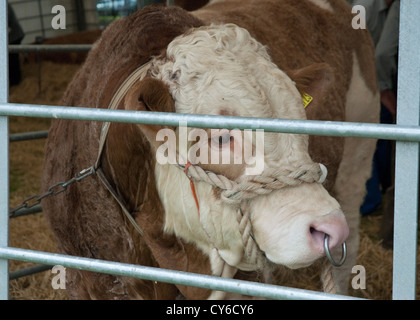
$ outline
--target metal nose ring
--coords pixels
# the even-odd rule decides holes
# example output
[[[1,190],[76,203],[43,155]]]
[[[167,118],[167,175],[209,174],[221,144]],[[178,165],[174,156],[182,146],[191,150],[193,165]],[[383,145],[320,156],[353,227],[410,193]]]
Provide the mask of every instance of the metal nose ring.
[[[332,256],[330,252],[329,245],[328,246],[329,239],[329,235],[327,234],[325,234],[324,241],[324,247],[326,255],[329,260],[333,266],[338,267],[342,266],[344,263],[346,259],[347,252],[346,248],[346,244],[347,243],[343,242],[342,247],[342,255],[340,261],[336,262]]]

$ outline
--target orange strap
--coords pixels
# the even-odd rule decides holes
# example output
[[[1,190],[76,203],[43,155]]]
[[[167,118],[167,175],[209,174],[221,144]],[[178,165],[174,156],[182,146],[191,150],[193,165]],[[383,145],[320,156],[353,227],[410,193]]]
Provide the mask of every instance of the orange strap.
[[[194,182],[192,180],[188,175],[187,173],[188,169],[192,164],[188,161],[186,165],[185,164],[184,172],[190,181],[190,185],[192,193],[193,196],[197,207],[198,213],[199,214],[200,214],[199,207],[199,205],[196,193],[195,188]]]

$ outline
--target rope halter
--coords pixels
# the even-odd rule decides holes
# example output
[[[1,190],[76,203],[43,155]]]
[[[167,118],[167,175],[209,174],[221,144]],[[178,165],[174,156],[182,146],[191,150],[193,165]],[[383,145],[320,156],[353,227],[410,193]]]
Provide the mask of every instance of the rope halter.
[[[314,163],[304,164],[297,167],[283,167],[279,169],[265,169],[263,175],[255,176],[248,176],[244,178],[240,182],[236,182],[229,179],[222,175],[202,169],[200,166],[192,165],[189,161],[186,166],[178,165],[185,173],[190,180],[200,181],[205,182],[215,187],[222,189],[221,198],[224,202],[233,205],[238,205],[244,200],[249,200],[261,195],[266,195],[272,192],[286,187],[296,186],[302,183],[323,183],[327,175],[327,168],[322,164]]]
[[[263,174],[258,176],[247,176],[238,182],[231,180],[220,174],[205,170],[198,166],[188,162],[186,166],[176,165],[184,171],[190,181],[191,190],[199,213],[199,204],[196,194],[194,182],[204,182],[209,184],[222,190],[221,195],[221,200],[228,205],[235,206],[236,218],[244,249],[242,260],[236,267],[242,270],[253,270],[262,269],[266,261],[265,255],[259,248],[252,234],[252,227],[250,213],[247,205],[249,200],[262,195],[266,195],[275,190],[279,190],[286,187],[296,186],[303,183],[323,183],[327,175],[327,170],[325,166],[321,164],[313,163],[304,164],[297,167],[283,167],[279,169],[268,169],[264,170]]]

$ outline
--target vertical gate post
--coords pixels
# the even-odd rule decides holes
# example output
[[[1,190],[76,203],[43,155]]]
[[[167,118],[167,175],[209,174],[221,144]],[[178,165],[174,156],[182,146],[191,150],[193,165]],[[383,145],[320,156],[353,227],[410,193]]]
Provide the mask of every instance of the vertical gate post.
[[[416,285],[416,270],[418,210],[419,166],[419,142],[398,141],[396,145],[395,193],[394,242],[393,281],[393,299],[415,299]],[[418,16],[420,12],[420,0],[403,0],[401,4],[400,42],[399,47],[400,56],[399,65],[398,98],[397,124],[419,126],[420,122],[420,47],[418,43],[420,36],[420,29],[418,25]]]
[[[8,116],[0,116],[0,247],[8,247],[9,220],[8,217],[9,205],[9,156],[8,151],[9,147],[8,136]],[[7,2],[3,0],[0,4],[0,103],[8,103],[8,80],[9,76],[8,69],[8,29],[7,6]],[[4,259],[0,259],[0,300],[8,299],[9,290],[8,289],[9,284],[8,267],[8,260]]]

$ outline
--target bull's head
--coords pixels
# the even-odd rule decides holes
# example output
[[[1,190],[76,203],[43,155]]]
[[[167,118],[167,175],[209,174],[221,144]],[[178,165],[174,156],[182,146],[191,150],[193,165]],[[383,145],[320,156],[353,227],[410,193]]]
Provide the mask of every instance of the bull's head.
[[[224,130],[217,131],[179,128],[173,130],[176,141],[170,141],[170,135],[166,135],[165,143],[158,137],[162,130],[160,126],[139,125],[158,156],[162,158],[161,146],[167,144],[166,157],[174,150],[177,163],[156,163],[155,174],[159,195],[165,209],[165,230],[195,244],[211,257],[215,250],[231,266],[246,270],[261,268],[261,259],[252,259],[246,247],[249,239],[259,248],[259,254],[273,263],[295,268],[309,265],[324,254],[324,236],[329,235],[329,248],[340,246],[348,236],[348,228],[339,204],[322,186],[322,167],[312,161],[308,153],[308,136],[299,134],[252,133]],[[137,83],[128,93],[125,101],[127,109],[220,115],[290,119],[307,119],[298,87],[314,97],[312,108],[316,107],[331,80],[331,73],[325,64],[317,64],[287,74],[279,69],[271,60],[265,47],[252,38],[247,30],[231,25],[201,27],[171,41],[164,55],[153,58],[148,77]],[[193,135],[200,138],[181,141]],[[185,143],[187,149],[182,152],[180,145]],[[208,159],[207,163],[200,162],[196,159]],[[230,159],[229,164],[223,164],[223,159]],[[208,179],[199,175],[214,175]],[[211,179],[221,179],[221,185]],[[245,154],[246,145],[251,152]],[[200,170],[193,173],[190,168]],[[211,157],[216,151],[218,157]]]

